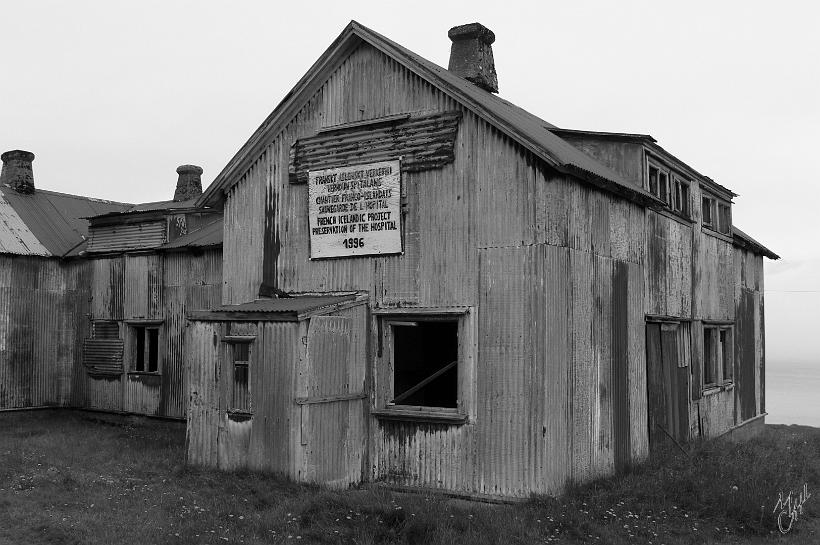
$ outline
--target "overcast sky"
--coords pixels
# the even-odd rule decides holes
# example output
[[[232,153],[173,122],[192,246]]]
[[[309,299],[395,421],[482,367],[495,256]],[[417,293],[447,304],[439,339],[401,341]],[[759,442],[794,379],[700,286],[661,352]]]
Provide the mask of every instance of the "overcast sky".
[[[128,202],[171,199],[178,165],[191,162],[205,168],[203,181],[208,184],[269,113],[352,18],[445,67],[449,53],[448,27],[478,20],[496,33],[494,52],[501,96],[564,128],[650,133],[670,152],[740,195],[734,206],[734,223],[784,258],[765,267],[768,368],[795,363],[820,365],[820,227],[817,148],[820,125],[819,14],[811,2],[602,2],[390,2],[152,2],[75,2],[5,2],[0,5],[0,150],[25,149],[35,153],[34,171],[37,187]]]

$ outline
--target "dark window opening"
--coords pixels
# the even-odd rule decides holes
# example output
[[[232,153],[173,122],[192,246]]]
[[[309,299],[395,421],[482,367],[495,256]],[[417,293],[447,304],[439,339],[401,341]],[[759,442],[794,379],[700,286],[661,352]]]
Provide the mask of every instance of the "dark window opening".
[[[669,205],[668,184],[668,174],[665,172],[660,172],[658,179],[658,188],[659,190],[658,197]]]
[[[708,197],[702,197],[702,221],[704,225],[709,226],[713,226],[713,206],[714,200]]]
[[[230,410],[241,412],[251,412],[250,379],[250,370],[249,366],[250,356],[250,343],[245,342],[229,343],[230,354],[233,370],[231,393]]]
[[[431,407],[458,408],[458,321],[435,321],[431,320],[392,324],[394,352],[393,356],[394,372],[393,404]]]
[[[716,370],[717,372],[716,355],[714,333],[714,329],[710,328],[704,328],[704,345],[703,362],[704,368],[703,381],[705,387],[711,386],[717,383]]]
[[[658,187],[658,169],[650,165],[649,169],[648,184],[650,193],[657,196],[659,194]]]
[[[675,179],[673,199],[673,207],[675,211],[688,218],[690,215],[690,191],[688,183],[679,179]]]
[[[155,327],[133,326],[135,346],[134,351],[134,359],[133,370],[137,372],[158,372],[159,348],[159,329]]]
[[[731,230],[730,208],[728,204],[718,203],[718,229],[721,233],[729,235]]]

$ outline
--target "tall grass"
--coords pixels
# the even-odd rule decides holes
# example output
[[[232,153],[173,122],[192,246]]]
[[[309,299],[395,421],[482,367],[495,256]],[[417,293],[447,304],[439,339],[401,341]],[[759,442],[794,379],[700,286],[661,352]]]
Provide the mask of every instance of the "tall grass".
[[[184,466],[184,425],[142,419],[104,418],[88,413],[63,411],[0,414],[0,543],[108,544],[295,543],[341,544],[414,543],[449,545],[484,543],[707,543],[712,541],[758,539],[777,531],[774,507],[780,493],[801,488],[805,482],[811,492],[820,484],[820,429],[770,426],[762,436],[746,443],[711,442],[694,446],[689,456],[667,450],[622,475],[571,488],[560,498],[538,497],[517,505],[490,505],[417,494],[399,494],[374,485],[356,490],[335,491],[250,472],[229,474]],[[792,532],[805,537],[817,526],[815,497],[810,497]]]

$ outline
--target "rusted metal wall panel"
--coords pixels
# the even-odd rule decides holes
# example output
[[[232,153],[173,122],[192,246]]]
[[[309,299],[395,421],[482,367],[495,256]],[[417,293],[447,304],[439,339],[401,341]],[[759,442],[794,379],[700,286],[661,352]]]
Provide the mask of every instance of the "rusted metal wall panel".
[[[166,242],[166,223],[164,219],[158,221],[100,226],[90,228],[88,247],[88,252],[100,252],[134,250],[154,248]]]
[[[266,153],[257,161],[245,175],[242,181],[231,189],[224,207],[224,219],[223,268],[226,281],[222,295],[224,304],[233,304],[252,301],[258,298],[260,285],[262,280],[263,246],[263,230],[265,226],[265,189],[268,182],[270,167],[269,157]],[[307,186],[297,186],[306,191]],[[282,175],[286,176],[286,169]]]
[[[79,347],[75,339],[84,332],[88,300],[87,288],[82,281],[84,264],[67,263],[54,259],[20,256],[0,256],[0,408],[17,408],[50,405],[61,406],[69,403],[73,368],[79,361]]]
[[[732,321],[735,317],[735,288],[734,253],[735,249],[730,242],[704,233],[698,233],[700,238],[698,246],[695,278],[694,295],[696,301],[693,318],[704,320],[725,320]]]
[[[647,230],[646,239],[647,243],[646,306],[648,314],[690,318],[692,311],[692,228],[677,221],[650,210],[647,214]]]
[[[752,290],[742,289],[737,304],[737,310],[735,331],[734,350],[737,374],[736,378],[740,413],[740,422],[756,416],[757,412],[757,381],[756,377],[758,365],[756,335],[756,322],[759,315],[756,311],[755,294]]]

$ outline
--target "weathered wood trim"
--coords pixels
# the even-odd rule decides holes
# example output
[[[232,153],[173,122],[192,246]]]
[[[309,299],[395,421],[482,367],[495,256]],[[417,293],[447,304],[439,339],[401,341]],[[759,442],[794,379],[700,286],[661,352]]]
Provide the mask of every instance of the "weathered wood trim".
[[[187,315],[187,320],[204,321],[223,321],[227,322],[242,321],[260,321],[283,322],[295,322],[300,320],[295,312],[280,312],[276,313],[270,312],[247,312],[225,311],[190,311]]]
[[[297,140],[290,149],[289,178],[291,184],[307,183],[308,171],[389,160],[401,157],[401,168],[403,172],[413,172],[441,167],[454,161],[455,138],[462,115],[460,111],[407,116],[406,120],[391,119],[380,123],[376,119],[364,124],[359,122],[338,128],[330,132],[320,132],[314,136]]]
[[[319,128],[317,132],[321,134],[363,127],[373,128],[381,125],[402,122],[410,118],[411,113],[405,113],[403,114],[396,114],[372,119],[334,125]]]
[[[426,410],[386,408],[384,409],[374,409],[370,411],[372,415],[381,420],[390,420],[433,423],[450,424],[460,425],[467,423],[468,415],[459,413],[436,411],[431,409]]]
[[[471,307],[465,306],[463,307],[459,306],[457,307],[422,307],[382,308],[375,308],[371,310],[372,314],[378,316],[401,315],[448,315],[459,316],[467,314],[471,311]]]
[[[221,340],[222,343],[238,344],[241,343],[252,343],[258,338],[254,335],[227,335],[229,336],[224,336]]]
[[[727,235],[708,227],[701,225],[701,231],[705,234],[732,244],[734,244],[734,240],[731,236]]]
[[[337,395],[318,397],[311,398],[307,397],[299,397],[295,398],[296,405],[302,405],[319,404],[364,399],[368,397],[366,393],[361,392],[359,393],[341,394]]]

